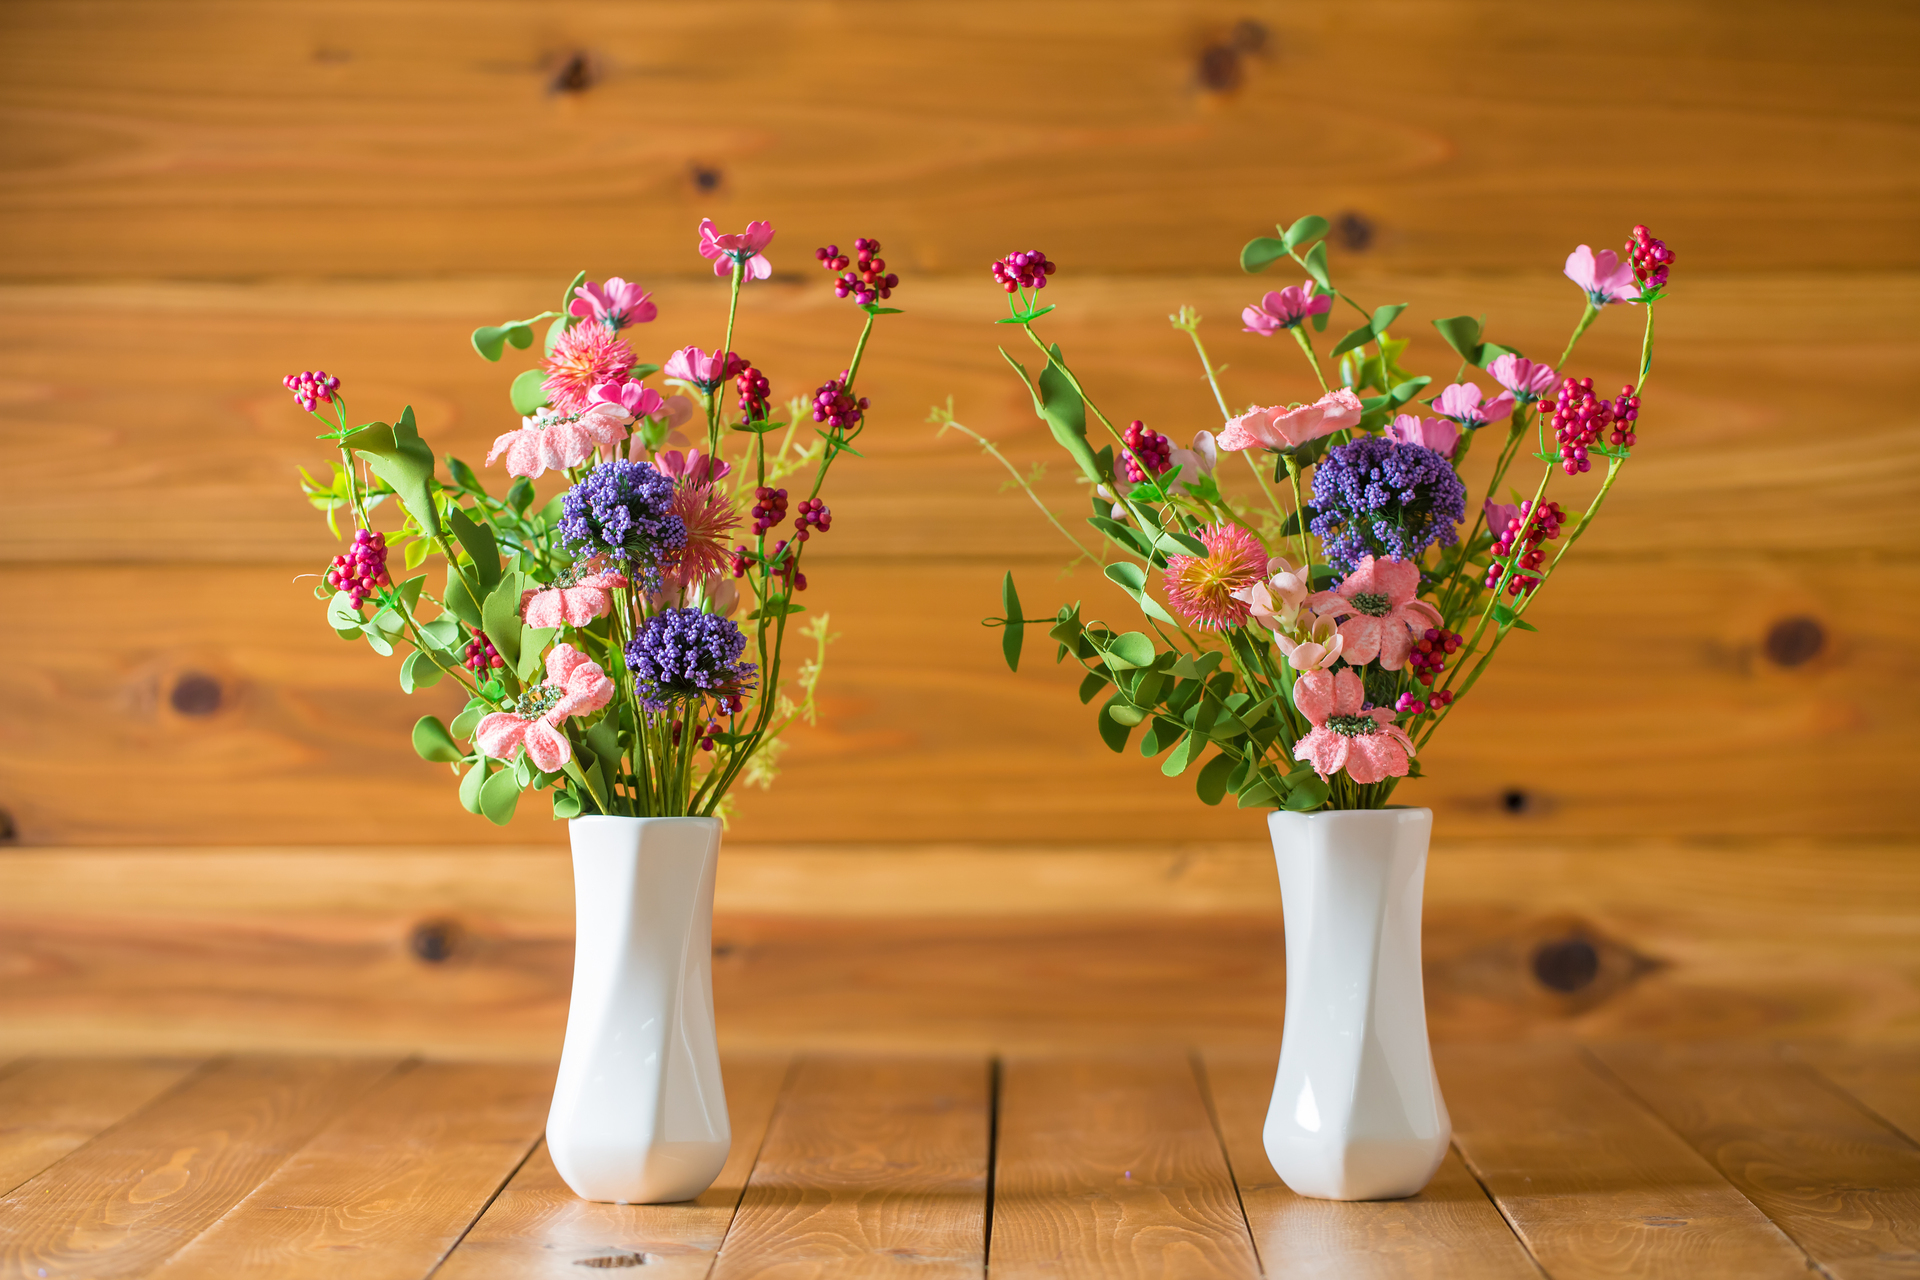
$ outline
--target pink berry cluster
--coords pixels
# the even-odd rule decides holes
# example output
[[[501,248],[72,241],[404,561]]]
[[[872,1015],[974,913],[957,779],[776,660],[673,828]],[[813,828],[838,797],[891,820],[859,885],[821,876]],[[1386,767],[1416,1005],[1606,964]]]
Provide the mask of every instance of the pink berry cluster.
[[[785,519],[788,506],[788,494],[786,489],[760,486],[754,490],[755,502],[750,511],[753,521],[753,530],[756,535],[762,534],[782,523]]]
[[[792,557],[788,557],[777,565],[777,574],[794,590],[807,590],[807,580],[804,574],[797,570],[797,554]],[[775,544],[769,554],[769,560],[779,560],[789,543],[785,539]]]
[[[282,384],[292,393],[303,408],[310,413],[315,412],[320,402],[331,402],[333,392],[339,388],[341,380],[320,370],[312,370],[285,376]]]
[[[348,594],[354,607],[358,608],[381,587],[391,584],[386,567],[387,551],[383,535],[362,529],[357,531],[349,552],[332,557],[325,581],[336,590]]]
[[[794,523],[799,541],[806,542],[813,531],[826,532],[831,529],[831,513],[822,500],[814,498],[802,500]]]
[[[1608,437],[1610,444],[1632,446],[1637,441],[1634,428],[1639,413],[1640,399],[1633,385],[1625,385],[1613,405],[1614,423]]]
[[[770,382],[763,373],[749,365],[736,377],[736,387],[743,415],[747,421],[764,420],[767,416],[771,391]]]
[[[1519,515],[1512,519],[1492,548],[1493,555],[1502,559],[1511,555],[1517,542],[1527,547],[1520,557],[1517,569],[1534,570],[1543,565],[1545,553],[1540,547],[1543,542],[1556,539],[1567,517],[1556,501],[1535,509],[1531,498],[1522,502]],[[1540,579],[1517,572],[1507,581],[1508,594],[1516,597],[1538,585]],[[1487,587],[1498,587],[1503,570],[1498,562],[1489,567],[1486,582]]]
[[[886,262],[878,256],[881,245],[877,239],[859,238],[854,243],[856,257],[852,263],[834,244],[816,250],[816,257],[827,270],[842,273],[833,286],[836,296],[844,298],[851,296],[862,306],[891,297],[891,291],[900,284],[898,274],[886,272]]]
[[[1635,278],[1642,287],[1661,288],[1667,284],[1675,256],[1664,242],[1653,237],[1645,224],[1632,228],[1632,237],[1626,246]]]
[[[1438,675],[1446,670],[1446,658],[1458,650],[1464,640],[1459,634],[1440,628],[1427,628],[1415,643],[1406,663],[1413,673],[1413,678],[1423,685],[1431,686]]]
[[[1604,434],[1614,429],[1615,405],[1610,401],[1595,396],[1591,377],[1578,380],[1568,377],[1562,382],[1553,405],[1541,411],[1550,418],[1550,423],[1560,447],[1561,466],[1569,476],[1590,471],[1589,447]]]
[[[1013,253],[993,263],[991,269],[995,281],[1009,294],[1023,288],[1036,289],[1045,287],[1048,277],[1055,273],[1056,265],[1038,250]]]
[[[490,640],[480,630],[474,630],[465,651],[464,665],[476,673],[483,674],[492,669],[504,667],[504,661],[495,650]]]
[[[844,386],[849,373],[844,369],[838,378],[829,380],[816,391],[813,398],[812,420],[826,424],[831,428],[847,428],[856,425],[869,405],[869,399],[862,397],[856,400]]]
[[[1402,714],[1417,716],[1425,713],[1430,710],[1437,710],[1450,704],[1454,697],[1452,691],[1443,689],[1432,692],[1427,698],[1423,699],[1410,692],[1402,694],[1395,705],[1395,710]]]
[[[1123,439],[1129,452],[1123,455],[1127,479],[1132,483],[1142,483],[1151,475],[1159,475],[1170,469],[1172,444],[1169,438],[1146,429],[1142,420],[1133,420],[1123,434]]]

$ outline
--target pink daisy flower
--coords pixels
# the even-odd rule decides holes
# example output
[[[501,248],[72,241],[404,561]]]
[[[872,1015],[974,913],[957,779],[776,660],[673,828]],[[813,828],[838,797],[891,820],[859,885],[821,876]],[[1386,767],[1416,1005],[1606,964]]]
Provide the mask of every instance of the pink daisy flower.
[[[1277,450],[1294,448],[1326,435],[1356,425],[1365,411],[1358,397],[1351,389],[1343,388],[1326,394],[1313,404],[1287,407],[1254,408],[1237,418],[1229,420],[1216,440],[1217,449],[1238,452],[1250,448]]]
[[[1448,419],[1426,419],[1402,413],[1385,429],[1387,438],[1428,448],[1450,458],[1461,434],[1461,427]]]
[[[663,412],[665,401],[657,391],[636,381],[604,383],[594,386],[589,394],[590,405],[594,408],[604,405],[614,406],[623,411],[626,417],[637,419]]]
[[[1294,759],[1311,763],[1316,773],[1325,780],[1344,767],[1355,783],[1371,784],[1389,777],[1405,777],[1416,748],[1407,734],[1393,723],[1397,713],[1387,708],[1364,709],[1364,682],[1349,668],[1335,673],[1319,670],[1298,677],[1293,688],[1293,703],[1314,728],[1295,744]]]
[[[1208,547],[1208,556],[1169,555],[1165,575],[1168,600],[1175,612],[1203,627],[1217,629],[1244,624],[1250,615],[1250,603],[1236,595],[1259,583],[1265,575],[1269,557],[1255,536],[1242,526],[1230,524],[1201,529],[1196,536]]]
[[[602,572],[583,579],[571,586],[525,593],[522,615],[527,625],[535,628],[580,627],[607,613],[611,605],[610,589],[626,586],[628,579],[615,572]]]
[[[1247,307],[1243,311],[1244,330],[1263,336],[1270,336],[1279,331],[1295,327],[1310,317],[1327,313],[1333,306],[1332,294],[1315,294],[1315,282],[1309,280],[1300,285],[1266,293],[1260,303]]]
[[[1596,254],[1589,246],[1580,245],[1569,255],[1565,265],[1565,275],[1585,292],[1590,304],[1597,309],[1613,303],[1636,303],[1641,298],[1631,264],[1620,260],[1618,255],[1611,250],[1602,250]]]
[[[1552,366],[1534,362],[1512,353],[1504,353],[1487,365],[1487,370],[1499,384],[1511,392],[1523,403],[1530,403],[1554,389],[1558,385],[1559,375]]]
[[[1484,392],[1474,383],[1458,383],[1443,389],[1432,403],[1435,412],[1467,428],[1476,428],[1509,416],[1515,411],[1515,397],[1513,393],[1505,390],[1483,403]]]
[[[1384,560],[1369,556],[1333,590],[1317,593],[1307,601],[1316,614],[1337,620],[1344,647],[1342,657],[1356,667],[1378,658],[1384,670],[1399,670],[1405,665],[1418,633],[1441,625],[1441,617],[1434,605],[1416,598],[1420,569],[1412,561]]]
[[[583,318],[594,318],[607,328],[615,331],[627,325],[650,322],[657,317],[657,308],[649,292],[618,277],[610,277],[603,284],[589,281],[574,290],[574,298],[569,307],[570,314]]]
[[[727,277],[736,261],[742,265],[746,279],[767,279],[771,273],[770,263],[764,256],[764,250],[776,233],[770,223],[763,221],[750,222],[743,234],[718,234],[710,217],[701,222],[699,250],[701,256],[715,262],[714,274]]]
[[[609,328],[596,324],[578,324],[564,332],[545,361],[548,372],[542,385],[553,407],[562,413],[573,414],[585,411],[589,406],[593,389],[603,383],[622,382],[637,360],[630,347]]]
[[[474,740],[484,755],[499,760],[511,759],[516,748],[524,746],[531,761],[544,772],[558,772],[571,758],[571,744],[558,727],[569,717],[588,714],[609,704],[615,688],[599,665],[571,645],[557,644],[546,658],[547,681],[524,691],[510,710],[491,713],[478,722]]]
[[[616,447],[625,436],[626,413],[620,406],[603,402],[592,404],[583,414],[560,416],[545,408],[522,421],[522,428],[498,436],[485,461],[490,465],[504,453],[509,475],[537,478],[549,469],[563,470],[581,465],[593,455],[596,446]]]

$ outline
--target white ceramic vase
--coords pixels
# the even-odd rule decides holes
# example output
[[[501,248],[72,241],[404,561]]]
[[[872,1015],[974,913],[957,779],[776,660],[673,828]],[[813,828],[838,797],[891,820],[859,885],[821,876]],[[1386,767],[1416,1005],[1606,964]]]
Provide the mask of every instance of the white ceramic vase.
[[[1432,811],[1415,807],[1300,814],[1282,811],[1270,815],[1270,827],[1283,896],[1287,985],[1282,1052],[1264,1134],[1264,1147],[1277,1174],[1298,1195],[1335,1200],[1391,1199],[1416,1194],[1429,1182],[1447,1151],[1452,1129],[1434,1070],[1426,1027],[1421,964],[1421,909]]]
[[[711,980],[711,916],[720,834],[719,820],[699,817],[642,818],[593,816],[570,821],[577,930],[573,985],[563,1052],[546,1134],[553,1162],[566,1184],[585,1200],[624,1203],[660,1203],[691,1199],[716,1179],[729,1153],[730,1131],[717,1049]]]

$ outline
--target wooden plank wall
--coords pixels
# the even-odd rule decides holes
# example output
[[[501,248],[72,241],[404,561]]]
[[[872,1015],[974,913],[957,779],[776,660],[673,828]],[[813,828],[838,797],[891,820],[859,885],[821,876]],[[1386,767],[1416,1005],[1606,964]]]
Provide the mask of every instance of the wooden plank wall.
[[[988,259],[1037,244],[1061,264],[1051,330],[1114,408],[1182,438],[1215,419],[1170,310],[1198,306],[1236,402],[1306,395],[1291,352],[1240,333],[1232,316],[1263,287],[1234,266],[1244,239],[1309,210],[1335,217],[1334,272],[1368,302],[1407,301],[1418,318],[1483,311],[1499,341],[1551,354],[1579,307],[1556,267],[1573,244],[1614,245],[1645,220],[1681,254],[1636,460],[1577,564],[1436,745],[1406,800],[1434,807],[1443,837],[1521,867],[1551,847],[1564,889],[1593,883],[1578,856],[1737,870],[1725,850],[1757,848],[1761,880],[1793,893],[1799,859],[1846,858],[1863,922],[1920,827],[1903,793],[1915,748],[1920,424],[1900,388],[1920,369],[1920,113],[1912,6],[1858,1],[1806,15],[1787,3],[1119,3],[438,3],[15,0],[0,9],[0,592],[0,830],[11,843],[9,963],[44,977],[130,918],[28,893],[49,874],[80,895],[90,873],[201,884],[220,845],[264,936],[302,936],[283,864],[332,881],[365,872],[354,850],[391,849],[420,876],[382,879],[381,944],[400,958],[466,845],[495,847],[538,898],[554,875],[524,850],[562,839],[535,803],[504,831],[459,811],[445,773],[412,757],[403,728],[438,701],[401,695],[392,667],[326,633],[305,584],[332,544],[292,487],[295,465],[322,460],[279,375],[325,365],[370,417],[412,402],[436,445],[476,462],[510,418],[504,387],[525,359],[487,366],[465,344],[473,324],[536,312],[577,268],[646,281],[662,307],[642,358],[716,336],[725,294],[691,252],[698,218],[774,220],[776,278],[750,291],[740,345],[791,395],[840,369],[852,319],[811,268],[813,245],[875,234],[906,280],[873,354],[869,456],[838,474],[810,600],[836,623],[819,727],[796,735],[777,788],[745,796],[729,842],[789,862],[745,920],[820,918],[796,885],[830,865],[850,896],[893,876],[900,951],[948,890],[919,845],[966,845],[1018,893],[1036,846],[1110,852],[1114,877],[1174,846],[1261,840],[1258,815],[1198,806],[1188,786],[1102,748],[1062,669],[1006,674],[987,630],[1002,569],[1015,568],[1027,599],[1124,603],[1099,580],[1058,581],[1062,547],[989,459],[924,422],[942,402],[1024,462],[1052,454],[996,353]],[[0,1015],[62,1042],[96,1042],[135,989],[112,964],[92,987],[37,986]],[[1462,916],[1524,986],[1533,934],[1582,893],[1552,890],[1524,872],[1541,905],[1483,900]],[[1912,929],[1882,927],[1874,977],[1854,983],[1854,1032],[1910,1026]],[[1584,343],[1578,371],[1618,384],[1638,349],[1632,316],[1609,314]],[[1075,510],[1081,501],[1058,465],[1041,487]],[[137,929],[132,968],[171,944]],[[1417,335],[1417,362],[1447,372],[1437,340]],[[350,1021],[316,1014],[284,1037]],[[315,974],[339,957],[310,937]]]

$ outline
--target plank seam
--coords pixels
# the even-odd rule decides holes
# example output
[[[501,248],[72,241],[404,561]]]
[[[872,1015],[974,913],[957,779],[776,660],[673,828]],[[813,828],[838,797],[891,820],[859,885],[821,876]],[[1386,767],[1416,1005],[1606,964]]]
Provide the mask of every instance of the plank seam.
[[[1246,1207],[1240,1183],[1216,1108],[1210,1082],[1202,1055],[1197,1048],[1189,1047],[1189,1062],[1204,1107],[1228,1172],[1249,1244],[1261,1275],[1268,1274]]]
[[[1841,1083],[1829,1076],[1814,1063],[1806,1060],[1791,1046],[1785,1046],[1782,1056],[1811,1074],[1817,1084],[1821,1085],[1872,1119],[1885,1127],[1897,1137],[1914,1146],[1920,1147],[1920,1136],[1909,1134],[1899,1125],[1878,1112],[1869,1104],[1852,1093]]]
[[[98,1132],[51,1164],[11,1187],[0,1186],[0,1197],[9,1196],[56,1169],[68,1160],[76,1156],[121,1126],[128,1123],[218,1066],[232,1059],[232,1055],[218,1055],[204,1061],[174,1084],[153,1097],[146,1103]]]
[[[429,1280],[440,1271],[499,1197],[518,1175],[541,1145],[545,1138],[544,1123],[541,1132],[534,1137],[527,1150],[475,1213],[456,1238],[440,1256],[426,1274],[425,1280]]]
[[[803,1055],[796,1053],[790,1056],[773,1105],[769,1112],[752,1160],[740,1182],[740,1187],[719,1245],[710,1256],[703,1277],[711,1275],[728,1243],[746,1193],[751,1185],[759,1160],[779,1118],[782,1107],[789,1096],[797,1078]]]
[[[986,1175],[984,1195],[982,1268],[984,1275],[990,1274],[992,1265],[992,1242],[996,1188],[998,1136],[1003,1078],[1003,1064],[1001,1056],[995,1053],[989,1060],[988,1097],[988,1138],[986,1158]]]
[[[1552,1280],[1541,1259],[1537,1257],[1528,1243],[1524,1234],[1461,1147],[1450,1139],[1449,1148],[1460,1160],[1462,1165],[1507,1226],[1538,1273],[1547,1280]]]

